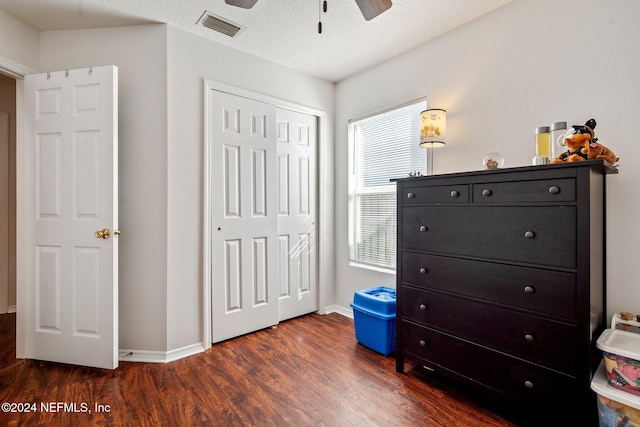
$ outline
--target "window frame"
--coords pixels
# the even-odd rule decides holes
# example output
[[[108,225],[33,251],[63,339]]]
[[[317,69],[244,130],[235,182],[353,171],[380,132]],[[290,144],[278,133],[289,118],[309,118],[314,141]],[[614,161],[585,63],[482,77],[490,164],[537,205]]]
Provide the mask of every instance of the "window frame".
[[[419,148],[420,129],[419,124],[419,116],[420,112],[427,109],[427,97],[420,97],[415,99],[348,120],[349,166],[348,201],[348,231],[349,265],[387,273],[395,274],[397,268],[395,251],[397,232],[396,202],[395,198],[396,185],[390,180],[407,176],[409,172],[423,169],[426,164],[426,154],[424,149]],[[388,185],[367,186],[361,184],[361,169],[365,169],[360,164],[362,143],[356,133],[356,127],[364,121],[375,117],[384,115],[410,106],[415,106],[415,125],[410,129],[405,128],[406,132],[416,134],[406,138],[405,143],[414,144],[406,147],[410,151],[412,165],[407,165],[407,171],[401,176],[388,176]],[[362,249],[357,246],[362,242],[362,216],[361,203],[368,194],[379,198],[393,196],[393,203],[384,207],[392,209],[393,222],[390,233],[386,232],[372,244],[379,245],[379,241],[393,242],[390,252],[393,256],[386,255],[387,259],[392,258],[392,265],[375,262],[370,259],[364,259],[361,255]],[[411,166],[420,165],[420,169]],[[388,227],[383,227],[389,231]]]

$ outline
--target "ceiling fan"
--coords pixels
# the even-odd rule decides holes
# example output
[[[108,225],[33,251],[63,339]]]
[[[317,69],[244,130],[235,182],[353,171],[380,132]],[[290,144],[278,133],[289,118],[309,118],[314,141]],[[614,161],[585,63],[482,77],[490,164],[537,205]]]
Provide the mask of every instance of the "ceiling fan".
[[[392,5],[392,0],[355,0],[365,20],[369,21],[390,8]],[[258,0],[225,0],[225,3],[231,5],[247,9],[251,8],[256,4]]]

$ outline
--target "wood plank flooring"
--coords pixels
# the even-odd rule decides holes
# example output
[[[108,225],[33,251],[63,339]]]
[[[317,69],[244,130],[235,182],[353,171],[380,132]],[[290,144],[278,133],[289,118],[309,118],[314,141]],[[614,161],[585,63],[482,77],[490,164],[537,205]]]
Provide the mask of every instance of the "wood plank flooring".
[[[358,344],[355,339],[353,320],[337,314],[321,315],[312,314],[281,323],[277,328],[268,329],[217,344],[204,353],[166,364],[123,362],[113,371],[28,360],[0,371],[0,402],[36,403],[37,413],[0,413],[0,426],[94,426],[405,426],[512,426],[516,424],[486,409],[482,401],[449,384],[414,370],[405,375],[396,373],[394,357],[385,357]],[[56,409],[60,412],[43,412],[42,405]],[[96,405],[102,405],[102,412],[96,410]]]
[[[9,368],[22,361],[16,360],[15,345],[15,329],[16,315],[14,312],[9,314],[4,314],[0,315],[0,376],[4,370]]]

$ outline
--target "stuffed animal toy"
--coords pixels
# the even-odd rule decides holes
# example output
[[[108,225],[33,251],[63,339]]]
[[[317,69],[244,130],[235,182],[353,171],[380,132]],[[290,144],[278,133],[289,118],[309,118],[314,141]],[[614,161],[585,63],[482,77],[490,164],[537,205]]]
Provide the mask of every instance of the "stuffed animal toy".
[[[602,159],[604,160],[613,166],[619,159],[610,149],[596,142],[589,143],[588,154],[588,160],[598,159]]]
[[[564,145],[568,150],[557,156],[558,157],[550,162],[553,164],[571,162],[584,161],[588,159],[588,153],[586,148],[589,144],[591,137],[590,133],[577,133],[577,132],[564,139]]]
[[[599,159],[602,159],[613,165],[619,160],[610,149],[597,142],[598,140],[595,136],[594,129],[596,126],[596,120],[590,119],[583,125],[573,125],[573,134],[565,138],[565,146],[569,149],[565,152],[561,154],[550,162],[554,164],[560,163]]]

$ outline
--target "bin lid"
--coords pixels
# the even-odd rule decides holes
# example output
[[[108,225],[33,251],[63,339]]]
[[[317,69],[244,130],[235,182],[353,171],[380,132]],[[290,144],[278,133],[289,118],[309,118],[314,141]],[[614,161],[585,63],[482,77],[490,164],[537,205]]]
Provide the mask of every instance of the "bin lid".
[[[604,360],[603,362],[602,360],[599,366],[595,373],[591,382],[591,389],[598,394],[604,397],[626,405],[636,409],[640,410],[640,397],[630,393],[621,390],[609,385],[606,373]]]
[[[632,332],[615,329],[605,329],[598,339],[596,344],[599,349],[605,352],[637,360],[640,360],[640,334]]]
[[[374,288],[366,289],[355,292],[352,306],[372,311],[385,315],[393,314],[395,317],[396,309],[396,293],[395,289],[384,287],[376,287]]]

